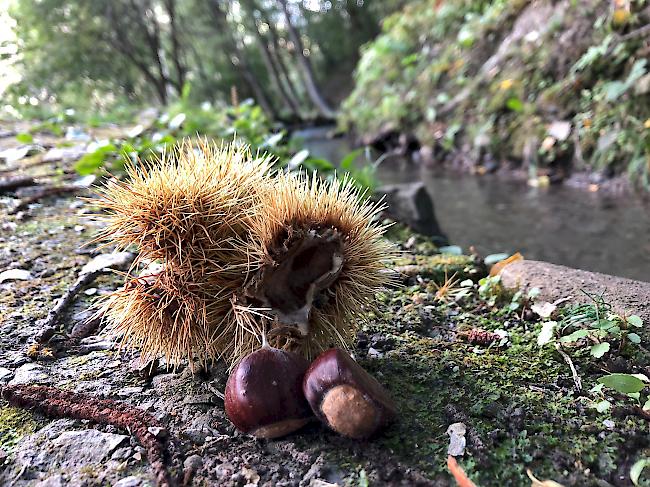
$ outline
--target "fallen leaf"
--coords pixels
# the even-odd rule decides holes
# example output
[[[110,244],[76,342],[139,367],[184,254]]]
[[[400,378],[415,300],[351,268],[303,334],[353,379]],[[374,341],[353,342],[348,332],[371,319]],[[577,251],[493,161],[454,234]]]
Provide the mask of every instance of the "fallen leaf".
[[[0,283],[10,280],[28,280],[32,278],[31,274],[29,271],[21,269],[12,269],[4,271],[0,274]]]
[[[497,275],[508,265],[514,262],[525,260],[521,253],[517,252],[508,258],[496,263],[490,270],[490,276],[493,277]]]
[[[27,145],[22,147],[6,149],[0,153],[0,159],[4,159],[7,164],[10,164],[26,157],[31,150],[31,146]]]
[[[534,476],[529,468],[526,473],[532,482],[531,487],[565,487],[559,483],[552,480],[546,480],[542,481],[534,477]]]
[[[446,432],[450,436],[450,441],[448,449],[448,455],[455,456],[460,456],[464,455],[466,444],[466,440],[465,436],[467,428],[465,424],[461,422],[457,422],[450,425]]]
[[[536,303],[531,306],[531,310],[535,313],[542,318],[549,318],[552,314],[558,307],[553,303],[545,302],[540,303]]]
[[[458,487],[476,487],[476,484],[469,479],[462,468],[458,464],[456,460],[453,456],[449,455],[447,461],[447,465],[450,472],[454,478],[456,482]]]
[[[554,321],[548,321],[543,323],[542,328],[538,336],[537,341],[538,346],[542,346],[550,342],[554,335],[555,328],[558,322]]]

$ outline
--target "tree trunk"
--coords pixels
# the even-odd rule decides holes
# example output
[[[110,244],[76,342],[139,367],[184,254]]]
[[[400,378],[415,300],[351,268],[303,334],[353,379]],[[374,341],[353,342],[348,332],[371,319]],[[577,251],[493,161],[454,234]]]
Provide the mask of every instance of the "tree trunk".
[[[245,54],[239,46],[236,39],[229,28],[226,14],[218,0],[208,0],[208,5],[212,14],[218,32],[224,37],[226,44],[226,49],[235,54],[236,58],[239,60],[239,64],[233,63],[234,66],[240,70],[243,77],[252,91],[257,102],[265,113],[273,120],[277,119],[277,112],[265,92],[262,86],[253,72],[245,56]]]
[[[258,10],[254,0],[246,0],[245,4],[247,5],[251,18],[253,16],[251,28],[253,28],[257,39],[261,49],[262,58],[272,83],[282,99],[285,106],[296,118],[301,118],[299,103],[297,99],[293,99],[286,91],[276,62],[270,51],[266,37],[259,31],[257,24],[254,18],[255,11]]]
[[[157,76],[150,69],[146,62],[136,56],[136,50],[129,39],[128,33],[122,29],[124,19],[127,18],[122,12],[116,13],[113,8],[113,4],[109,2],[107,5],[106,14],[110,20],[114,30],[105,32],[105,40],[110,44],[138,69],[153,86],[160,103],[166,106],[168,99],[165,79]],[[157,57],[158,53],[153,54]],[[135,16],[139,15],[138,11]]]
[[[283,59],[282,60],[281,49],[279,43],[279,37],[275,27],[268,16],[267,12],[260,7],[259,9],[266,20],[266,21],[269,26],[269,31],[272,43],[272,48],[268,51],[274,59],[282,75],[282,79],[286,85],[288,91],[294,100],[296,100],[299,105],[301,98],[296,87],[291,79],[289,71]]]
[[[335,114],[322,95],[316,83],[312,66],[309,60],[304,54],[304,47],[300,38],[298,31],[292,23],[286,0],[278,0],[282,8],[290,37],[296,48],[296,56],[308,95],[321,114],[329,118],[334,118]]]
[[[170,32],[172,48],[171,55],[172,53],[172,60],[176,73],[177,84],[182,92],[185,83],[186,69],[181,59],[179,32],[178,31],[178,20],[176,17],[176,7],[175,0],[165,0],[165,7],[170,19]]]

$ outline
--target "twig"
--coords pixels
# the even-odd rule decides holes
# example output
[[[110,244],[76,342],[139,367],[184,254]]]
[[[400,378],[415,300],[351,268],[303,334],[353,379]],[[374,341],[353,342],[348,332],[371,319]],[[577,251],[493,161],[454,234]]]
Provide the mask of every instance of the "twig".
[[[52,387],[29,385],[16,385],[5,387],[2,391],[2,397],[14,406],[35,410],[49,417],[80,419],[90,420],[102,424],[110,424],[131,432],[145,448],[158,486],[172,487],[177,482],[168,474],[165,459],[166,449],[165,441],[160,439],[149,430],[153,428],[163,428],[155,418],[144,411],[113,400],[103,399],[98,399],[88,395],[66,391]]]
[[[8,212],[10,214],[15,214],[24,209],[29,205],[36,202],[46,197],[75,192],[83,189],[85,189],[79,186],[68,185],[66,186],[58,186],[46,187],[37,193],[21,200],[19,204]]]
[[[95,280],[104,270],[99,270],[81,274],[72,286],[67,289],[63,295],[49,312],[46,318],[42,320],[39,324],[42,329],[36,337],[36,341],[42,344],[47,342],[56,334],[57,330],[56,326],[64,310],[70,305],[81,290]]]
[[[33,186],[37,184],[36,180],[30,176],[19,176],[12,178],[6,178],[0,179],[0,193],[12,191],[16,189],[24,187]]]
[[[111,265],[103,268],[80,274],[74,284],[69,288],[65,292],[53,307],[48,313],[47,317],[39,322],[39,326],[41,330],[35,338],[38,343],[43,344],[48,342],[57,332],[57,324],[64,310],[71,304],[82,289],[94,281],[100,275],[111,270]],[[128,263],[123,264],[128,266]],[[134,256],[130,258],[132,260]]]
[[[581,380],[573,363],[569,355],[564,352],[560,344],[556,342],[555,346],[557,351],[558,351],[570,368],[575,386],[576,391],[582,391],[582,385]]]

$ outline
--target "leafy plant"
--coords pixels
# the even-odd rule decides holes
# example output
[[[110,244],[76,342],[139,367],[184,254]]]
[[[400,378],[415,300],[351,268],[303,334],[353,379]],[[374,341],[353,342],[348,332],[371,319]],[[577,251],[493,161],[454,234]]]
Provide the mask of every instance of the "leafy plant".
[[[640,328],[644,322],[636,315],[627,316],[614,313],[610,304],[606,302],[602,296],[596,296],[588,295],[592,301],[592,303],[575,306],[567,311],[566,315],[557,327],[560,336],[558,340],[559,343],[574,344],[578,345],[585,344],[589,346],[590,355],[596,358],[601,358],[612,349],[611,341],[616,340],[622,346],[626,341],[637,345],[641,340],[638,334],[630,331],[630,328]]]

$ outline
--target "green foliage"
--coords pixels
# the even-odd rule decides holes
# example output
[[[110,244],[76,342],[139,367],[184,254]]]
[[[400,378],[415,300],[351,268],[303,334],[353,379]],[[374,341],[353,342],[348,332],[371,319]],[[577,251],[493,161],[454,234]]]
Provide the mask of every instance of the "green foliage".
[[[81,175],[93,174],[103,170],[118,173],[123,170],[125,158],[135,163],[154,160],[181,140],[187,138],[204,137],[226,143],[236,140],[240,143],[248,145],[253,153],[264,152],[275,156],[277,167],[298,170],[318,171],[322,176],[331,179],[337,175],[350,177],[360,189],[372,191],[376,186],[375,167],[371,164],[356,162],[364,149],[355,150],[345,157],[337,167],[329,161],[312,157],[309,152],[290,142],[286,132],[268,118],[261,109],[249,99],[236,106],[214,106],[208,102],[196,107],[188,98],[190,90],[187,84],[182,98],[171,105],[148,126],[138,125],[122,135],[100,143],[92,143],[88,152],[75,165],[75,170]],[[63,130],[63,125],[56,125],[59,131]]]
[[[127,0],[43,0],[36,2],[22,1],[12,2],[9,13],[16,23],[17,55],[12,57],[13,66],[20,72],[21,80],[12,86],[7,94],[12,105],[28,118],[44,118],[38,114],[50,109],[55,112],[71,106],[90,116],[111,113],[116,106],[148,106],[153,103],[165,105],[181,99],[197,105],[205,100],[215,103],[231,99],[231,89],[236,88],[238,99],[253,97],[268,109],[267,115],[291,118],[310,117],[315,114],[289,34],[280,3],[256,0],[233,2],[194,0],[157,0],[142,2]],[[403,0],[368,2],[333,0],[316,9],[289,2],[291,18],[297,27],[316,78],[324,87],[338,90],[349,87],[359,47],[377,34],[380,19],[400,6]],[[288,104],[282,90],[289,93],[295,107]],[[193,84],[190,92],[187,80]]]
[[[617,373],[615,374],[609,374],[598,379],[599,383],[605,386],[613,389],[620,393],[627,394],[631,394],[640,392],[646,387],[646,383],[638,377],[630,374],[625,374]]]
[[[104,166],[107,159],[118,152],[118,149],[116,145],[110,143],[97,148],[96,150],[85,155],[75,164],[75,169],[81,176],[92,174]]]
[[[610,304],[606,302],[602,296],[590,296],[591,303],[574,306],[564,311],[562,318],[559,322],[551,321],[546,322],[543,326],[538,343],[543,344],[550,342],[554,332],[557,331],[559,337],[556,342],[580,348],[587,348],[591,356],[599,359],[612,350],[612,343],[625,344],[625,343],[638,344],[641,340],[638,334],[630,331],[630,327],[639,328],[643,325],[638,316],[622,316],[613,312]]]
[[[642,458],[636,461],[633,465],[630,470],[630,478],[634,485],[636,486],[640,485],[639,481],[644,468],[650,466],[650,458],[646,457],[647,458]]]
[[[353,127],[364,135],[373,136],[391,129],[413,134],[424,144],[437,148],[441,156],[468,148],[478,157],[489,151],[496,159],[520,161],[526,158],[525,148],[532,141],[538,140],[539,165],[551,171],[570,160],[586,169],[612,175],[627,173],[633,185],[650,191],[650,81],[641,39],[633,37],[625,39],[611,31],[607,3],[590,0],[569,9],[554,9],[545,25],[523,37],[516,26],[521,14],[548,15],[543,6],[515,0],[490,2],[472,1],[444,2],[441,7],[436,0],[414,0],[384,22],[382,34],[366,46],[355,73],[356,87],[344,103],[341,124],[344,128]],[[571,123],[571,131],[564,140],[550,140],[549,126],[558,119]],[[632,17],[643,15],[644,2],[632,3]],[[576,39],[570,46],[565,43],[567,38]]]

